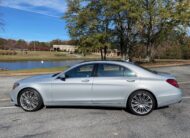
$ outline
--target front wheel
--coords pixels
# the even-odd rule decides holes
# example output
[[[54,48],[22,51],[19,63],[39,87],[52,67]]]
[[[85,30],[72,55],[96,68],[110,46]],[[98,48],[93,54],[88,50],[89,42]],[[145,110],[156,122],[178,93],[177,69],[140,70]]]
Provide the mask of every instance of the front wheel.
[[[155,104],[156,102],[154,98],[151,93],[150,93],[146,91],[135,91],[137,92],[132,93],[129,98],[128,101],[127,105],[130,111],[134,114],[139,115],[141,116],[146,115],[152,112],[152,111],[155,107]]]
[[[23,110],[28,111],[30,112],[39,110],[41,107],[42,109],[43,103],[41,96],[36,90],[29,88],[28,89],[24,89],[19,96],[19,104]]]

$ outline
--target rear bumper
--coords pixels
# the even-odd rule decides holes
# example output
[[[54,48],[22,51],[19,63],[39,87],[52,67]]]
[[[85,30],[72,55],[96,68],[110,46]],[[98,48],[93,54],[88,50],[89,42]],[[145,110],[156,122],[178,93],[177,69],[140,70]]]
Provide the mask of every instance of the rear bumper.
[[[157,97],[158,107],[160,107],[167,106],[172,104],[179,103],[182,101],[182,91],[179,89],[174,90],[176,91],[169,92],[169,94],[167,94],[161,95]]]

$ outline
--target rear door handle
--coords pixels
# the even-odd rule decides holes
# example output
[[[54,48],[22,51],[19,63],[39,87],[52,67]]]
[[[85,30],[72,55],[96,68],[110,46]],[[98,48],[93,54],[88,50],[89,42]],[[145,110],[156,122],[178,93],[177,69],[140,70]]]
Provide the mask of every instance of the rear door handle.
[[[89,79],[85,79],[83,80],[81,81],[83,82],[89,82]]]
[[[135,80],[127,80],[127,82],[135,82]]]

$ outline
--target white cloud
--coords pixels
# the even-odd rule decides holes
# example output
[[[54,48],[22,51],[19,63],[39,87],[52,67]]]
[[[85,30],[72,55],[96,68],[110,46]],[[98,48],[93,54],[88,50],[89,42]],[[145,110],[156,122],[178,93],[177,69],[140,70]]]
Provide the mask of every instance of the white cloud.
[[[66,10],[66,0],[2,0],[1,2],[1,6],[12,8],[13,8],[26,11],[42,14],[50,16],[53,16],[58,17],[58,14],[64,13]],[[48,10],[40,10],[35,8],[39,8],[37,7],[42,7],[51,9],[57,12],[55,13],[54,13]]]

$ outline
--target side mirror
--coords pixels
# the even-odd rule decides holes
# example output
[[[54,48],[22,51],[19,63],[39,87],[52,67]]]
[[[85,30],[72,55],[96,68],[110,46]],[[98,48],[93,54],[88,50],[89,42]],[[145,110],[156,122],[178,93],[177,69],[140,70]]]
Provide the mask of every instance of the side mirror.
[[[56,79],[61,79],[59,80],[65,81],[66,77],[65,78],[65,74],[61,74],[63,75],[57,77]]]

